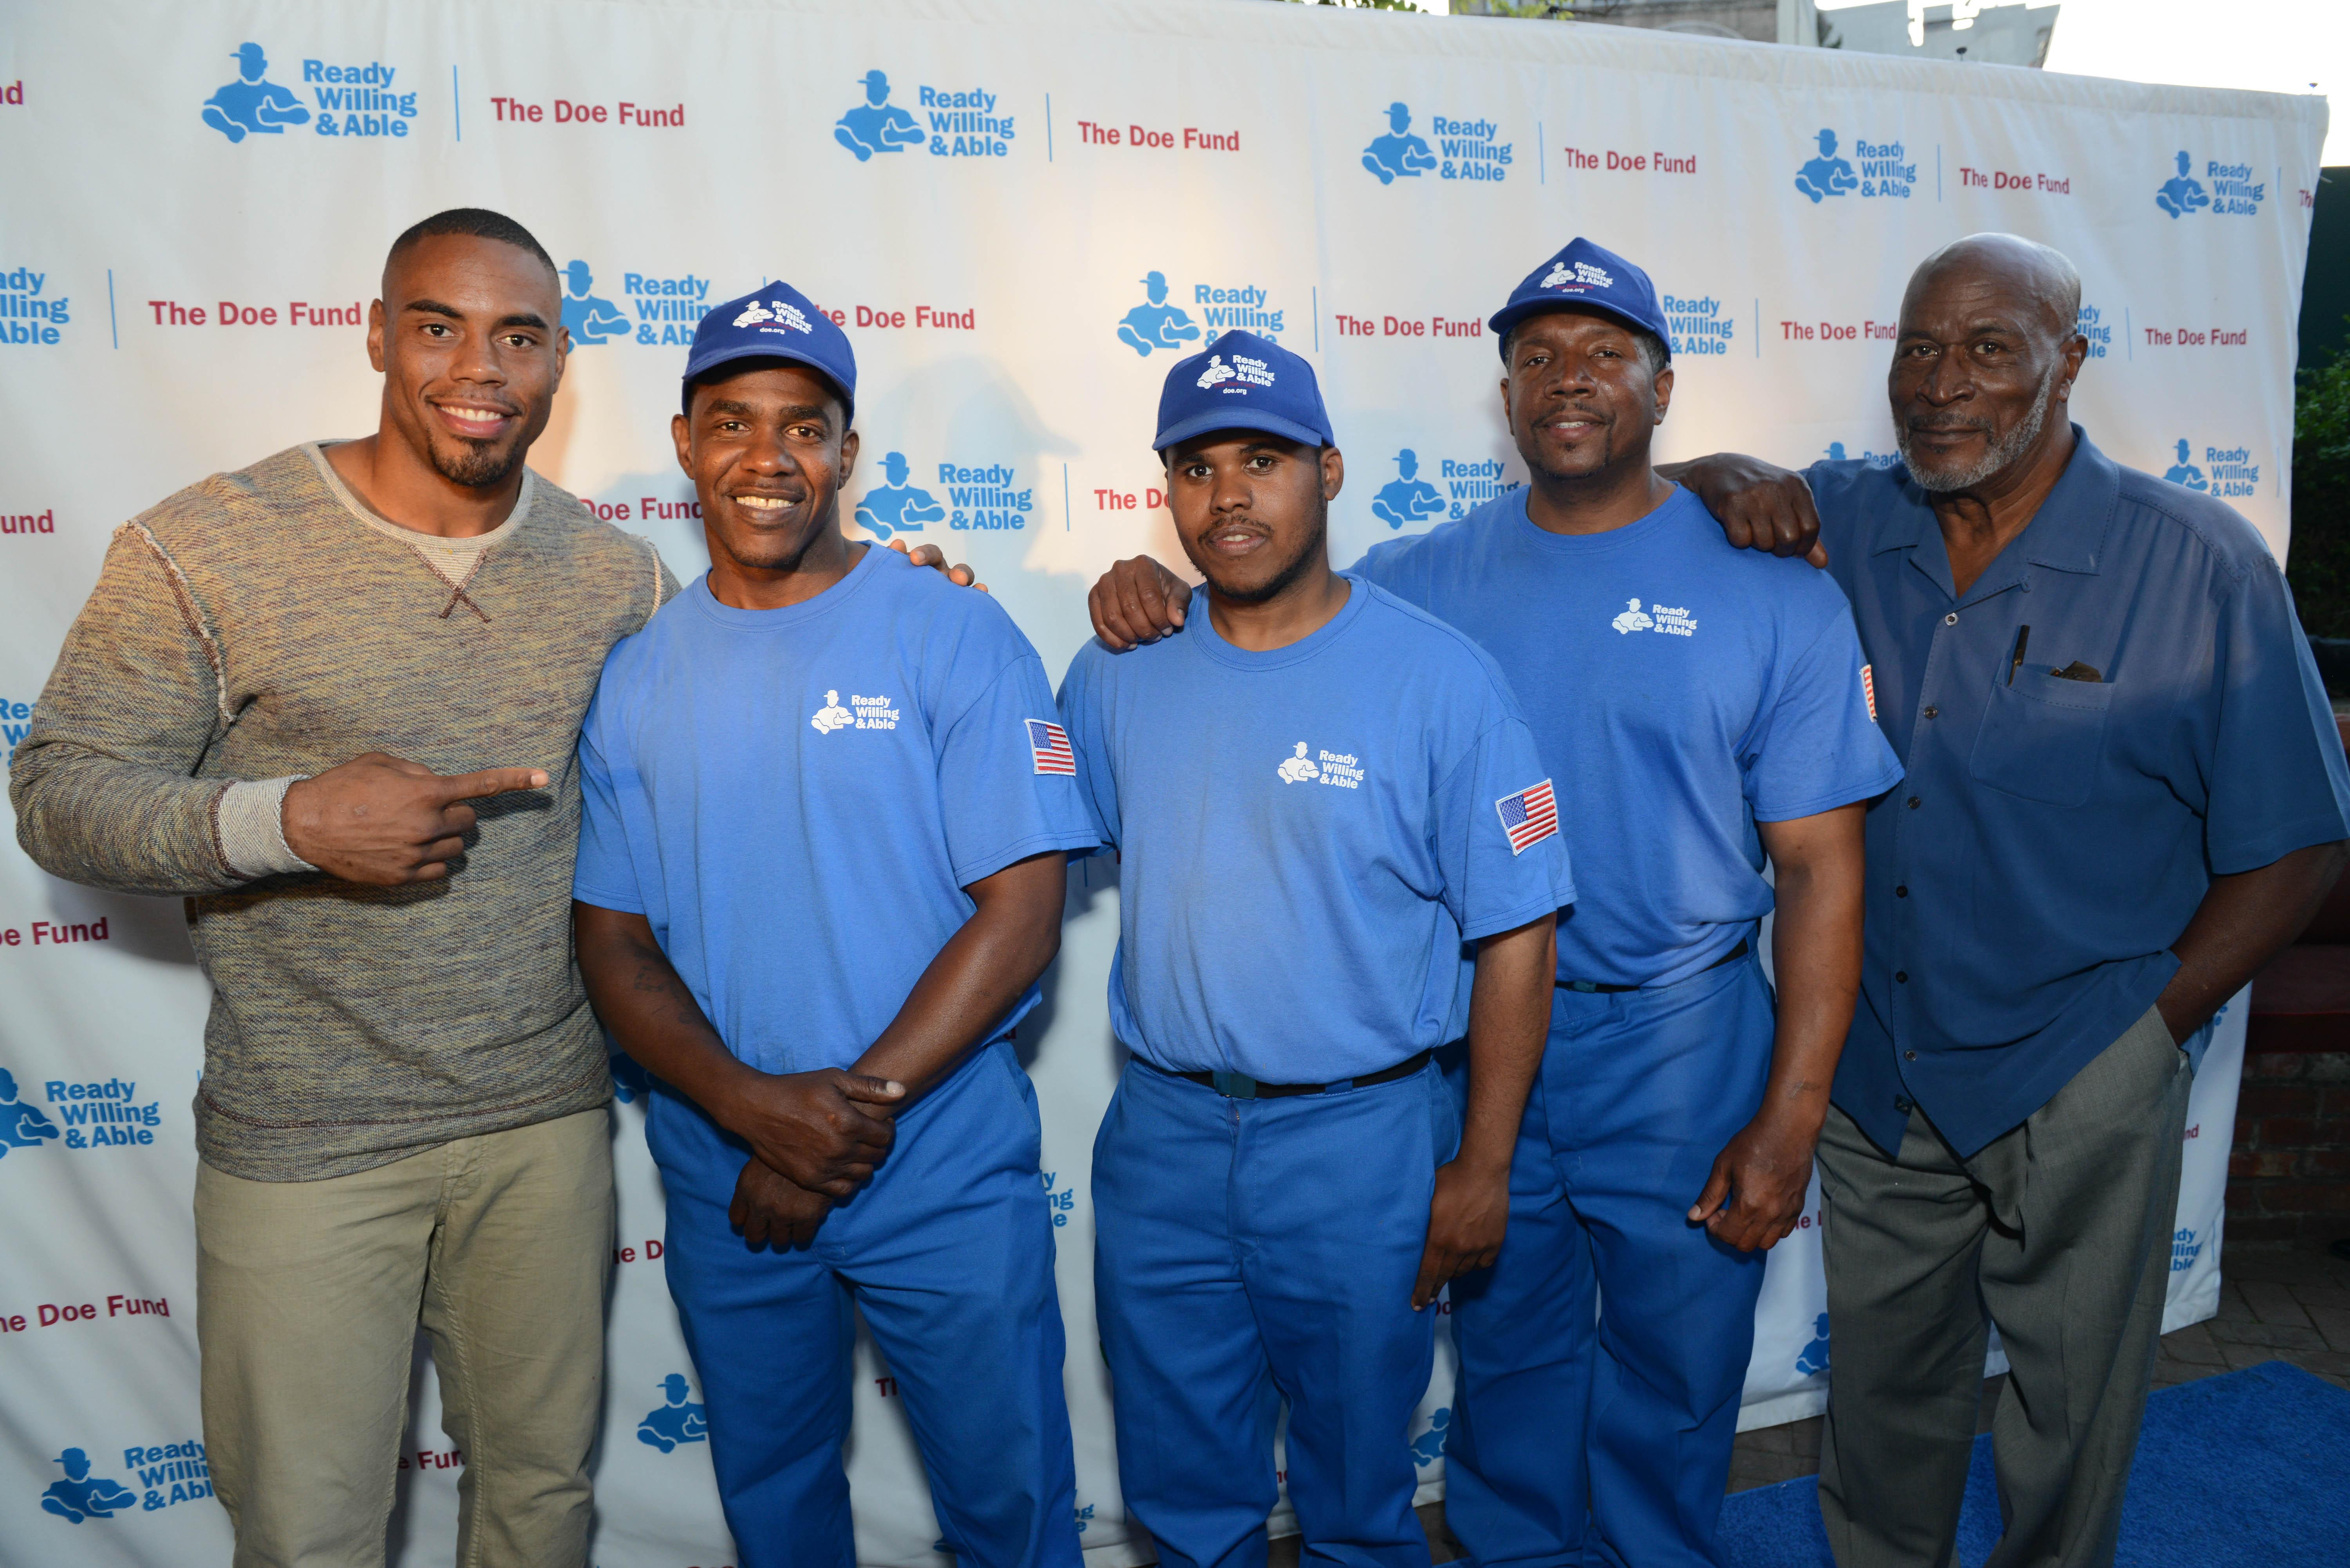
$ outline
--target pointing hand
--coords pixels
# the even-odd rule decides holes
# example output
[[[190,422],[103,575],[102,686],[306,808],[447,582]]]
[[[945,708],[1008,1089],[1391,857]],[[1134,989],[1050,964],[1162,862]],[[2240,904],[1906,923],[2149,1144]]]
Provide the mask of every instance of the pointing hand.
[[[282,827],[287,845],[306,861],[343,880],[378,886],[399,886],[444,877],[465,847],[464,835],[474,826],[478,814],[464,802],[512,792],[542,789],[550,782],[546,770],[523,767],[494,768],[459,775],[439,775],[418,763],[372,751],[288,787],[282,805]]]

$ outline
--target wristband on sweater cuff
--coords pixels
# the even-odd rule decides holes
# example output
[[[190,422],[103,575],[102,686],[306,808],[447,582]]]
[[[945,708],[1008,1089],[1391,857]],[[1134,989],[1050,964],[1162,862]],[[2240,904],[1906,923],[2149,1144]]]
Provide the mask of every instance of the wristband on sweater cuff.
[[[273,875],[317,869],[292,850],[284,837],[282,817],[284,795],[289,787],[306,774],[263,781],[241,781],[228,785],[217,805],[220,849],[231,870],[242,879],[252,880]]]

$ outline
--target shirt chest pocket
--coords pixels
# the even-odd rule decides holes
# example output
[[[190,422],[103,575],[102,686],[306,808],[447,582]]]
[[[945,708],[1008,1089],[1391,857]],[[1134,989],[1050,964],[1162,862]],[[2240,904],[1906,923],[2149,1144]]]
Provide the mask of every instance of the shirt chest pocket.
[[[2013,682],[1996,686],[1979,729],[1970,761],[1970,774],[1978,782],[2022,798],[2064,807],[2079,806],[2088,800],[2104,754],[2114,688],[2110,682],[2061,679],[2043,666],[2017,670]]]

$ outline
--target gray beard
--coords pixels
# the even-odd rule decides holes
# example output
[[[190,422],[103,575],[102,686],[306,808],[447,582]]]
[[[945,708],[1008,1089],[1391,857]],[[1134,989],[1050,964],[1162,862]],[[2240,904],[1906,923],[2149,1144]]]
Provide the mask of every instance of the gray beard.
[[[1991,443],[1982,457],[1966,467],[1930,471],[1922,467],[1918,457],[1912,452],[1907,425],[1896,430],[1897,448],[1912,479],[1929,493],[1945,493],[1971,489],[1984,483],[2015,462],[2039,437],[2044,426],[2050,405],[2049,394],[2064,363],[2061,358],[2053,363],[2037,389],[2030,414],[2002,439]]]

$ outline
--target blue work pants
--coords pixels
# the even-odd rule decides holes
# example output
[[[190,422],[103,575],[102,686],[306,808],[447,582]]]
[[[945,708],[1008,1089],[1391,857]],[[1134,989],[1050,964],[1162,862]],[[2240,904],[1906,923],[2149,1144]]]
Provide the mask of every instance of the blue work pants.
[[[1459,1116],[1435,1067],[1389,1083],[1295,1098],[1234,1099],[1136,1061],[1129,1064],[1098,1135],[1092,1174],[1097,1220],[1097,1294],[1103,1345],[1112,1376],[1122,1493],[1169,1568],[1260,1568],[1267,1558],[1266,1520],[1277,1499],[1273,1445],[1281,1401],[1287,1399],[1286,1479],[1310,1563],[1426,1567],[1429,1546],[1410,1508],[1418,1477],[1408,1430],[1432,1372],[1434,1310],[1411,1309],[1437,1167],[1457,1151]]]
[[[1073,1449],[1063,1388],[1064,1334],[1055,1286],[1053,1230],[1039,1172],[1040,1131],[1033,1088],[1006,1042],[987,1045],[900,1117],[895,1145],[869,1185],[827,1217],[810,1248],[752,1251],[730,1225],[727,1210],[748,1149],[667,1089],[656,1090],[648,1132],[668,1193],[667,1277],[703,1391],[719,1490],[743,1568],[853,1568],[856,1557],[842,1448],[850,1428],[854,1314],[860,1309],[896,1381],[926,1469],[942,1540],[968,1568],[1076,1568]]]
[[[1615,993],[1556,991],[1550,1035],[1513,1157],[1509,1231],[1497,1263],[1452,1282],[1452,1322],[1461,1376],[1446,1454],[1447,1521],[1480,1568],[1694,1568],[1723,1562],[1715,1540],[1766,1254],[1737,1252],[1687,1219],[1721,1150],[1760,1108],[1774,1040],[1773,999],[1753,959],[1744,957],[1673,985]]]

